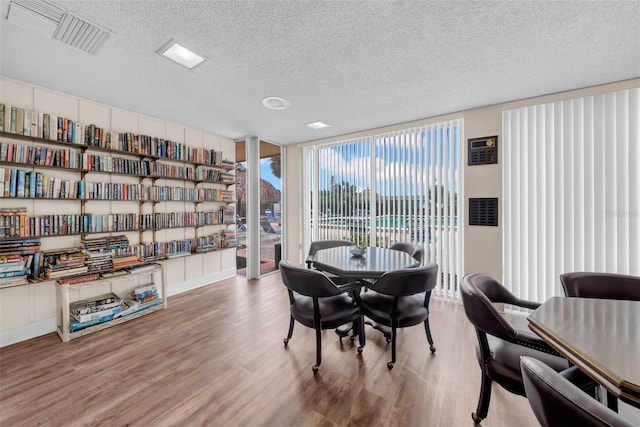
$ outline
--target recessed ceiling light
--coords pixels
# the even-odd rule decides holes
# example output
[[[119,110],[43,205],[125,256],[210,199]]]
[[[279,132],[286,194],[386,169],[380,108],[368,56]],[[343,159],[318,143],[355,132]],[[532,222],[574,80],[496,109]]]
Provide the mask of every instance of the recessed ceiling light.
[[[271,96],[269,97],[265,97],[262,101],[262,105],[267,108],[277,110],[282,110],[287,108],[290,106],[290,102],[283,98],[275,96]]]
[[[314,121],[316,122],[307,123],[306,126],[316,130],[324,128],[329,127],[329,125],[322,121]]]
[[[157,51],[162,55],[186,67],[187,68],[191,69],[199,64],[204,61],[204,58],[198,55],[182,46],[177,43],[171,41]]]

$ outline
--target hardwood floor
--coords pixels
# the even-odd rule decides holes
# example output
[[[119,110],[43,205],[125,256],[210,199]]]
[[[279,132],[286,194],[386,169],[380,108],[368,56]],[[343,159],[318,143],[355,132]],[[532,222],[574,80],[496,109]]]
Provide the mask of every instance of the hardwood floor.
[[[277,272],[254,282],[238,277],[169,298],[167,309],[64,344],[55,333],[0,349],[0,426],[134,425],[139,426],[187,425],[195,426],[474,426],[469,414],[476,408],[481,374],[474,355],[475,335],[458,301],[432,298],[430,319],[437,352],[431,355],[421,326],[400,330],[398,337],[398,361],[390,372],[385,365],[390,356],[390,348],[380,333],[367,327],[367,345],[360,356],[350,339],[339,340],[332,330],[323,333],[323,361],[318,374],[314,376],[311,367],[315,359],[314,331],[297,323],[288,348],[283,345],[289,322],[288,297]],[[489,414],[482,426],[538,426],[525,398],[510,394],[498,386],[494,386]]]

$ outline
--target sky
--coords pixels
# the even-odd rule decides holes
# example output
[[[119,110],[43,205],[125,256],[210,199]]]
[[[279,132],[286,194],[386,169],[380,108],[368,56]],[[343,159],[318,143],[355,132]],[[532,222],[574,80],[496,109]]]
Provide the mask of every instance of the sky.
[[[260,177],[265,180],[271,183],[276,189],[281,191],[281,179],[274,176],[271,171],[270,163],[270,159],[260,159]]]
[[[270,159],[260,159],[260,178],[265,180],[272,184],[277,190],[281,191],[281,179],[273,175],[271,171],[270,163]],[[239,163],[246,169],[247,165],[246,162]]]

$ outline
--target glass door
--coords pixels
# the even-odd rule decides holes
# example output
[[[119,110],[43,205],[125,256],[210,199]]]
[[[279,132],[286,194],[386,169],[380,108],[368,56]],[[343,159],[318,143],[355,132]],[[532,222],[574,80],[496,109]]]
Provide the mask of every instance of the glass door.
[[[260,141],[260,225],[260,275],[275,271],[280,260],[282,251],[281,242],[282,214],[281,209],[282,196],[281,191],[281,146],[263,141]]]
[[[259,275],[277,270],[277,265],[281,258],[282,250],[281,244],[282,224],[281,164],[281,146],[260,140],[258,152],[259,162],[253,163],[247,161],[246,141],[237,141],[236,146],[236,198],[237,202],[236,219],[236,228],[238,244],[237,257],[237,274],[247,276],[248,257],[259,257]],[[251,212],[257,213],[257,221],[250,221],[247,199],[249,193],[257,195],[259,206],[252,208]],[[252,181],[251,175],[255,176],[255,172],[248,170],[248,164],[259,164],[259,181]],[[252,182],[259,182],[259,188],[249,192],[248,184]],[[247,244],[256,249],[259,244],[258,250],[247,251]],[[257,229],[249,230],[249,224],[257,224]]]

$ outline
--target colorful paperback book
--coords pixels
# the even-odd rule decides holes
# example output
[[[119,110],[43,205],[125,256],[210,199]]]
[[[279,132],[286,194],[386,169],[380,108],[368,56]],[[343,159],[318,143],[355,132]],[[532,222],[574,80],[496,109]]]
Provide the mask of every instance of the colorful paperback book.
[[[26,268],[22,268],[24,269],[13,271],[8,271],[0,272],[0,278],[7,278],[19,276],[25,276],[30,273],[30,269]]]
[[[119,306],[122,301],[123,300],[113,293],[108,293],[87,299],[70,303],[70,313],[75,314],[87,314]]]
[[[122,311],[121,305],[118,306],[94,312],[83,314],[72,314],[72,316],[76,321],[84,323],[103,318],[107,316],[114,316]]]
[[[21,169],[17,171],[17,180],[16,197],[25,197],[25,191],[26,171]]]
[[[163,304],[163,299],[156,299],[150,302],[142,304],[134,300],[127,300],[126,303],[129,307],[116,315],[114,317],[124,317],[149,309],[153,307],[158,306]]]
[[[155,285],[149,285],[147,286],[139,287],[134,290],[135,295],[140,295],[145,294],[149,292],[153,293],[157,292],[157,289]]]
[[[107,316],[99,318],[85,322],[80,322],[76,320],[70,315],[70,331],[73,332],[92,326],[109,321],[113,320],[114,315],[107,315]]]
[[[11,169],[10,176],[10,184],[9,197],[16,197],[17,181],[17,169]]]

